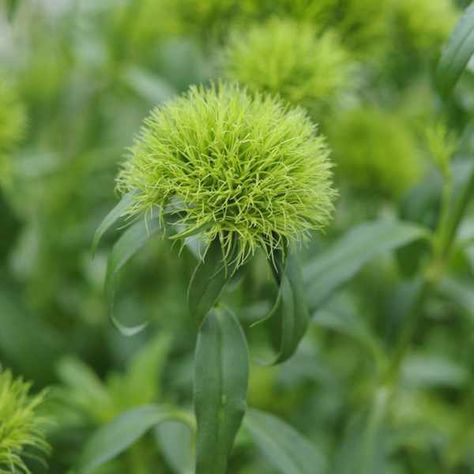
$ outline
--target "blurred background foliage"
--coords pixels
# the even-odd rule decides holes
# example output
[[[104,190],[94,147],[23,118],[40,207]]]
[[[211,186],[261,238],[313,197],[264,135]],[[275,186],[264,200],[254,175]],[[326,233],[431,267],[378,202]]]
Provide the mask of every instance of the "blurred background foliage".
[[[154,402],[191,407],[192,358],[196,329],[185,303],[186,287],[195,263],[193,256],[164,240],[154,241],[127,267],[116,302],[117,318],[128,323],[149,320],[146,331],[127,339],[110,326],[103,288],[108,242],[92,257],[90,249],[94,230],[116,201],[114,176],[144,117],[152,107],[163,103],[195,84],[219,78],[238,80],[249,88],[278,94],[293,105],[305,106],[332,146],[339,198],[333,227],[304,250],[309,259],[324,252],[352,228],[368,220],[400,218],[434,228],[439,221],[447,181],[455,191],[472,160],[471,118],[474,107],[474,73],[469,66],[450,106],[442,108],[432,85],[432,73],[438,54],[466,3],[436,0],[5,0],[0,5],[0,364],[33,382],[36,392],[50,386],[44,410],[51,420],[47,436],[52,448],[47,467],[29,459],[33,473],[72,473],[82,448],[93,432],[127,409]],[[461,227],[458,242],[436,288],[425,302],[410,350],[403,359],[396,391],[379,378],[391,355],[403,317],[410,305],[428,249],[418,241],[372,259],[342,288],[315,309],[312,326],[294,359],[273,369],[252,364],[249,406],[275,413],[302,432],[327,460],[327,472],[338,474],[474,473],[474,216],[472,205]],[[168,422],[97,473],[189,473],[189,435]],[[261,256],[256,257],[246,278],[230,294],[246,327],[266,312],[273,291]],[[230,473],[276,473],[242,433],[231,458]],[[249,333],[257,348],[266,334],[257,328]]]

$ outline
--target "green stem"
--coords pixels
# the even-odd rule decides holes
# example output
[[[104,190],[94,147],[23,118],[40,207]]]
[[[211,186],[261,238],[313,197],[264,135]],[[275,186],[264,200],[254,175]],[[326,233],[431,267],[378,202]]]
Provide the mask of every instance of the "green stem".
[[[448,194],[452,194],[452,184],[450,179],[447,181],[443,195],[443,206],[439,224],[434,237],[434,244],[432,259],[428,265],[417,293],[409,311],[406,315],[405,319],[388,373],[388,379],[393,382],[398,378],[402,362],[410,347],[414,335],[427,297],[436,286],[442,275],[452,250],[460,224],[474,193],[474,165],[469,177],[458,198],[451,209],[451,200]]]
[[[373,472],[373,466],[374,452],[375,452],[379,429],[386,414],[392,391],[390,387],[381,385],[375,392],[371,409],[369,414],[367,426],[364,435],[364,440],[362,458],[362,466],[361,473],[368,473]]]
[[[446,260],[448,258],[459,227],[471,199],[474,194],[474,166],[473,166],[467,182],[455,204],[453,210],[447,223],[446,230],[442,235],[441,246],[441,258]]]

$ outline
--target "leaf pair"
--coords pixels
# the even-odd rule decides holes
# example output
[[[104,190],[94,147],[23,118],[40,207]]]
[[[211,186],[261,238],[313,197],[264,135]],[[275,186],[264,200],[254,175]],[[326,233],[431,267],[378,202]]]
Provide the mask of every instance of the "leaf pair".
[[[146,405],[127,411],[97,431],[86,444],[79,462],[78,474],[93,474],[102,466],[117,457],[153,428],[167,461],[175,468],[176,472],[190,472],[186,452],[190,440],[188,435],[193,431],[185,415],[168,408],[152,405]],[[322,453],[311,443],[293,428],[269,413],[251,409],[247,413],[244,420],[244,426],[269,463],[281,474],[320,474],[326,472],[326,460]],[[209,471],[207,464],[198,466],[196,472],[217,473],[225,473],[225,465],[214,466],[213,450],[206,453],[209,460]],[[201,458],[200,462],[206,461]]]

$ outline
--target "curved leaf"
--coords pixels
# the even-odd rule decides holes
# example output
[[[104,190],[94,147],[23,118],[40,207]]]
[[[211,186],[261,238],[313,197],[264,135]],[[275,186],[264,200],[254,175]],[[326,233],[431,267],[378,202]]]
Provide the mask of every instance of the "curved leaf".
[[[147,405],[126,412],[121,415],[108,424],[98,430],[89,440],[84,448],[80,460],[78,470],[80,474],[87,474],[95,472],[96,469],[119,455],[134,443],[150,429],[162,421],[179,418],[175,410],[152,405]]]
[[[278,335],[279,341],[278,355],[273,362],[274,364],[283,362],[293,355],[306,331],[309,321],[309,313],[303,282],[300,265],[298,261],[294,255],[289,254],[283,264],[283,269],[279,277],[280,283],[279,294],[277,302],[279,301],[278,305],[273,311],[279,327]]]
[[[269,463],[279,472],[283,474],[317,474],[324,473],[326,469],[326,462],[324,456],[306,439],[293,428],[273,415],[253,409],[249,409],[245,417],[244,425],[252,436],[257,446],[261,449]]]
[[[428,237],[428,231],[423,227],[406,222],[382,220],[364,223],[354,228],[311,261],[304,267],[303,272],[309,306],[313,312],[317,309],[340,287],[348,281],[368,262],[383,252],[390,251],[414,241]]]
[[[192,276],[188,289],[188,303],[191,313],[198,323],[201,324],[205,316],[214,305],[219,297],[225,285],[233,275],[234,266],[227,264],[224,260],[223,250],[221,245],[219,239],[215,239],[209,246],[203,259],[197,266]]]
[[[131,327],[126,326],[116,320],[113,314],[113,307],[117,278],[120,271],[125,265],[147,242],[150,238],[160,230],[158,219],[152,218],[149,222],[143,219],[135,223],[124,232],[114,246],[108,258],[105,287],[110,303],[110,316],[113,323],[124,335],[131,336],[142,330],[146,325],[146,323]]]
[[[190,427],[180,422],[174,420],[170,420],[159,424],[155,429],[155,437],[167,462],[176,474],[193,474],[193,452],[192,448],[193,444],[193,432]]]
[[[94,235],[92,245],[92,252],[95,253],[100,242],[105,233],[122,217],[124,213],[131,204],[133,200],[134,192],[129,192],[123,196],[119,202],[106,216],[97,229]]]
[[[465,12],[455,28],[443,50],[436,71],[436,82],[439,90],[444,95],[448,94],[454,87],[474,52],[474,5],[471,5]]]
[[[195,358],[194,387],[194,404],[197,422],[196,474],[225,474],[228,459],[237,432],[240,426],[246,407],[246,399],[248,380],[248,351],[245,336],[236,317],[229,311],[223,308],[211,310],[205,319],[198,336]]]

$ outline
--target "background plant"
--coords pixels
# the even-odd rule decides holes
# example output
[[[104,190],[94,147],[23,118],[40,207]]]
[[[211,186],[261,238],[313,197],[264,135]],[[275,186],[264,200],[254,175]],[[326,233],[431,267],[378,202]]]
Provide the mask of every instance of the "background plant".
[[[469,182],[472,160],[472,73],[469,66],[472,13],[468,14],[436,67],[442,46],[467,2],[380,2],[318,1],[238,2],[240,8],[212,17],[213,28],[206,17],[176,15],[172,9],[163,10],[157,1],[6,2],[0,6],[0,72],[28,116],[19,142],[8,151],[9,185],[2,183],[0,202],[0,361],[32,382],[34,391],[53,385],[48,398],[48,438],[53,448],[46,467],[34,464],[34,473],[75,471],[98,432],[131,434],[110,449],[103,444],[89,456],[107,453],[108,461],[96,472],[187,472],[189,465],[176,464],[185,452],[187,461],[194,428],[191,405],[192,362],[196,333],[186,302],[187,285],[197,261],[193,254],[165,239],[151,239],[128,263],[115,296],[114,317],[128,327],[148,321],[147,329],[126,339],[108,321],[109,308],[103,288],[109,250],[120,234],[108,232],[92,260],[89,249],[96,227],[117,201],[113,182],[124,151],[153,106],[165,103],[195,84],[204,84],[223,75],[220,60],[236,35],[276,20],[308,23],[320,33],[330,30],[346,50],[352,69],[347,90],[332,100],[324,116],[312,115],[332,150],[339,190],[334,222],[324,235],[316,234],[303,250],[303,277],[311,318],[308,330],[292,359],[272,369],[251,364],[248,402],[250,409],[229,458],[229,473],[305,472],[302,459],[326,473],[469,472],[474,469],[472,454],[472,205]],[[389,196],[355,188],[337,161],[337,149],[343,146],[331,131],[346,113],[361,109],[382,111],[409,133],[413,155],[423,163],[418,178],[403,191]],[[271,268],[258,253],[225,297],[245,328],[269,312],[276,295]],[[149,351],[150,377],[133,362],[162,332],[170,339],[160,354]],[[265,350],[271,326],[263,324],[248,331],[249,345],[258,357]],[[132,387],[145,381],[156,387],[138,400]],[[150,419],[139,431],[123,430],[123,423]],[[178,423],[168,421],[171,413],[182,420]],[[213,2],[201,1],[202,12]],[[94,415],[90,407],[102,406]],[[172,2],[180,7],[189,2]]]

